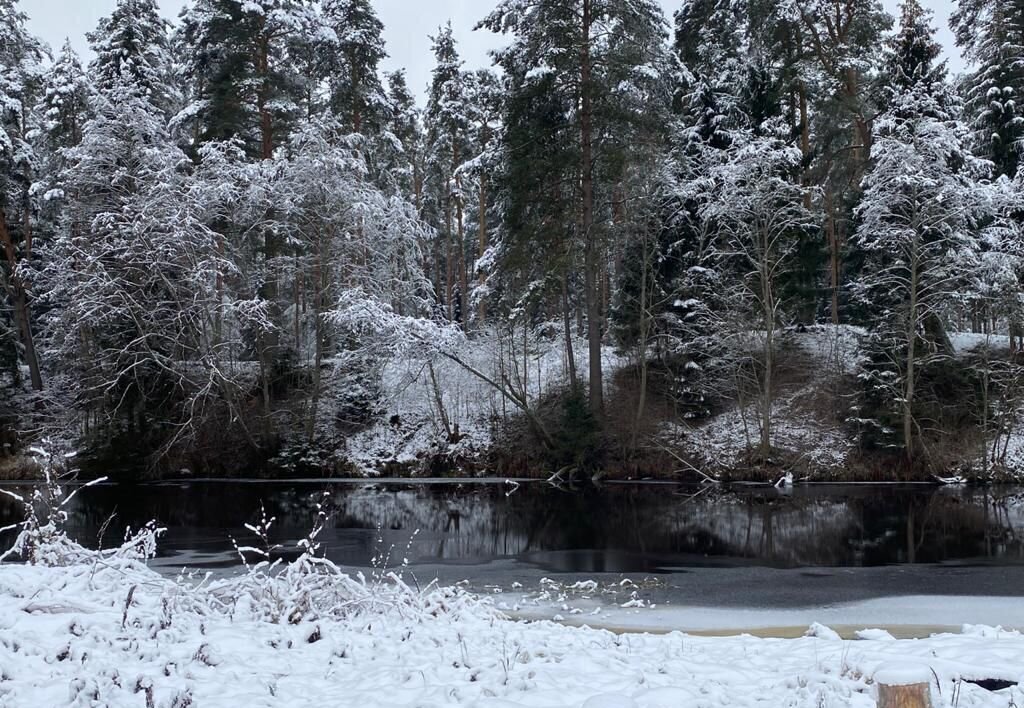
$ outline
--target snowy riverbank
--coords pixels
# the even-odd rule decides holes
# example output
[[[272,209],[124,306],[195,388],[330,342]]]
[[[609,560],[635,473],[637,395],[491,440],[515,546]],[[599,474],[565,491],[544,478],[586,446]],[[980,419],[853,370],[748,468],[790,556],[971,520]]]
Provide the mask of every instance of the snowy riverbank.
[[[392,575],[364,581],[344,576],[334,565],[305,558],[272,574],[261,571],[219,582],[166,579],[145,566],[138,543],[127,552],[92,553],[64,542],[39,556],[61,566],[0,565],[0,706],[154,706],[159,708],[265,706],[477,706],[482,708],[607,706],[649,708],[685,706],[874,706],[871,677],[880,667],[909,661],[928,667],[939,680],[933,688],[937,706],[1006,707],[1024,702],[1020,687],[992,693],[967,681],[971,679],[1024,679],[1024,635],[979,625],[921,640],[893,640],[883,632],[867,633],[865,640],[844,641],[820,625],[799,639],[761,639],[748,636],[713,638],[674,633],[659,635],[621,634],[545,621],[525,622],[508,619],[489,601],[455,589],[409,587]]]

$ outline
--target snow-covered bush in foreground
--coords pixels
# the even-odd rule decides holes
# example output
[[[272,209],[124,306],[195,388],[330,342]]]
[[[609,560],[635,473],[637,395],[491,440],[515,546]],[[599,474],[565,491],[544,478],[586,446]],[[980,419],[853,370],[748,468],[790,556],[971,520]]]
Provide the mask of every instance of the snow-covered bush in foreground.
[[[127,528],[124,541],[118,548],[93,551],[85,548],[68,537],[62,528],[67,519],[67,507],[80,489],[105,482],[105,478],[96,479],[68,493],[67,485],[74,483],[76,474],[64,464],[71,456],[33,447],[32,452],[43,478],[28,497],[0,488],[0,493],[10,496],[23,506],[24,517],[22,521],[11,526],[0,528],[0,532],[18,530],[17,536],[11,547],[0,554],[0,563],[15,555],[33,565],[62,566],[90,561],[98,564],[110,558],[137,561],[145,561],[155,556],[157,538],[164,531],[151,522],[134,532]]]
[[[12,706],[129,706],[226,708],[276,706],[424,706],[461,705],[497,708],[534,706],[578,708],[593,700],[622,708],[660,708],[669,706],[874,707],[871,676],[882,667],[914,661],[933,670],[938,681],[933,690],[938,707],[1002,708],[1024,700],[1019,687],[993,694],[962,679],[983,678],[1020,679],[1024,639],[1016,633],[977,628],[917,641],[882,640],[844,641],[825,631],[801,639],[707,638],[675,633],[664,635],[625,635],[546,622],[525,623],[502,619],[483,603],[453,589],[416,593],[400,585],[348,585],[335,591],[339,598],[363,588],[371,600],[347,604],[344,610],[275,623],[246,598],[252,579],[197,586],[165,579],[135,563],[118,561],[62,567],[4,566],[0,574],[0,704]]]
[[[423,589],[414,589],[397,573],[381,567],[369,581],[361,573],[354,577],[342,571],[336,564],[318,554],[321,548],[317,538],[331,517],[322,504],[318,504],[316,522],[305,538],[297,543],[301,554],[294,561],[270,560],[272,550],[267,537],[273,520],[263,514],[260,524],[247,527],[265,543],[263,548],[235,545],[247,568],[242,575],[214,581],[182,575],[168,587],[177,601],[187,597],[189,608],[203,607],[203,614],[290,624],[325,619],[340,619],[368,611],[379,614],[393,611],[410,616],[436,616],[470,603],[470,596],[460,590],[439,588],[432,583]],[[158,538],[164,532],[153,521],[134,532],[127,530],[123,544],[111,549],[90,550],[69,537],[62,527],[67,515],[63,510],[78,490],[66,494],[60,480],[72,474],[58,471],[53,455],[38,450],[43,459],[44,480],[29,498],[18,497],[25,507],[25,520],[14,526],[21,529],[12,547],[0,555],[0,562],[17,556],[29,566],[63,569],[91,568],[90,587],[97,587],[99,575],[113,571],[112,581],[121,576],[125,589],[144,584],[157,588],[167,585],[144,565],[156,555]],[[245,554],[260,556],[261,561],[250,565]]]
[[[406,583],[401,573],[381,567],[370,580],[361,573],[352,577],[331,561],[319,555],[320,547],[317,537],[331,518],[323,503],[319,503],[317,518],[307,536],[299,541],[300,556],[292,562],[270,559],[272,549],[267,540],[270,527],[274,520],[263,513],[260,524],[247,527],[265,543],[263,548],[235,546],[244,559],[246,552],[261,557],[260,561],[251,565],[246,561],[246,572],[239,576],[213,582],[204,581],[191,588],[212,610],[229,616],[275,623],[297,624],[327,620],[342,621],[359,614],[384,615],[395,613],[402,617],[423,618],[459,611],[477,603],[470,595],[456,588],[440,588],[432,583],[425,588],[415,588]]]
[[[463,591],[433,587],[416,591],[392,573],[375,582],[350,577],[328,561],[314,556],[311,546],[297,561],[286,565],[259,564],[242,576],[214,582],[183,577],[173,581],[148,569],[130,544],[110,552],[88,551],[58,532],[37,553],[47,564],[3,565],[0,577],[0,706],[95,706],[300,705],[317,703],[316,681],[304,690],[289,678],[301,680],[305,670],[288,666],[295,658],[312,670],[308,679],[346,659],[351,641],[373,626],[415,625],[444,617],[456,623],[464,612],[478,618],[497,615]],[[286,694],[276,700],[278,681],[289,683]]]

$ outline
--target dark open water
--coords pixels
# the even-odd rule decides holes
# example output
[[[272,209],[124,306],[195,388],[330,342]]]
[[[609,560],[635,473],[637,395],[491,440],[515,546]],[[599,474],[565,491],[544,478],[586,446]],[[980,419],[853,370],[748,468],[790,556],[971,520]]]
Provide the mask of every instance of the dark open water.
[[[240,564],[230,538],[242,545],[259,545],[244,524],[258,521],[261,503],[275,520],[271,540],[284,546],[279,555],[288,558],[314,521],[317,503],[324,499],[333,516],[320,538],[327,555],[339,564],[358,567],[458,565],[470,577],[473,567],[500,560],[552,572],[674,573],[694,568],[759,566],[779,568],[881,566],[899,564],[1024,565],[1024,491],[1011,489],[970,489],[866,485],[801,487],[786,493],[766,487],[725,491],[661,484],[616,484],[580,491],[560,490],[541,482],[524,482],[517,487],[505,482],[288,483],[197,481],[140,485],[103,485],[82,490],[71,503],[69,532],[83,544],[111,546],[121,538],[126,525],[136,527],[153,518],[167,528],[157,564],[162,570],[227,568]],[[17,504],[0,494],[0,527],[17,521]],[[0,535],[0,548],[9,547],[13,534]],[[99,529],[113,515],[103,539]]]

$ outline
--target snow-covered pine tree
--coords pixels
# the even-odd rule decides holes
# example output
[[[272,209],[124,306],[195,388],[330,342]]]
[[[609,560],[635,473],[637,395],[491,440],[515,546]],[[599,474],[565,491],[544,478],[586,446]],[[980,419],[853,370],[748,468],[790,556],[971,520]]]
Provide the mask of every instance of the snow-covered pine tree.
[[[170,52],[169,23],[160,16],[156,0],[118,0],[111,14],[101,20],[96,30],[87,34],[95,56],[89,66],[94,86],[100,91],[110,91],[117,87],[130,83],[138,87],[152,104],[169,116],[174,114],[180,106],[180,98],[175,82]]]
[[[973,229],[983,203],[979,196],[978,181],[986,169],[968,150],[969,130],[959,117],[959,104],[950,86],[942,78],[929,14],[914,0],[904,1],[903,25],[888,54],[893,81],[887,111],[875,121],[871,167],[863,181],[863,198],[857,210],[860,223],[854,239],[869,259],[854,289],[870,314],[870,358],[861,373],[868,407],[882,409],[874,418],[864,415],[869,442],[900,445],[908,465],[917,461],[920,437],[917,394],[923,371],[939,357],[951,353],[945,322],[964,289],[977,252]]]
[[[383,26],[369,0],[322,0],[321,9],[322,20],[328,29],[329,40],[325,44],[325,71],[329,88],[331,109],[349,132],[371,135],[381,131],[386,118],[387,96],[379,74],[379,63],[387,57],[382,36]]]
[[[468,274],[466,268],[465,217],[466,197],[459,168],[468,156],[469,111],[466,93],[466,78],[450,23],[440,28],[432,39],[435,62],[424,118],[426,133],[426,157],[428,199],[425,214],[438,233],[432,256],[434,286],[449,321],[464,322],[468,297]]]
[[[976,67],[967,78],[965,86],[966,100],[979,153],[993,162],[999,173],[1014,178],[1021,160],[1024,137],[1024,2],[1020,0],[960,0],[951,20],[957,43]]]
[[[518,61],[529,57],[508,54],[502,61],[507,86],[516,87],[504,93],[493,186],[498,215],[485,260],[492,322],[506,324],[513,328],[539,321],[561,320],[569,381],[573,391],[579,390],[574,343],[582,302],[579,274],[580,257],[578,219],[573,218],[579,203],[575,181],[579,166],[578,140],[571,127],[572,98],[559,87],[552,72],[532,71],[535,67]]]
[[[963,295],[964,305],[973,330],[978,333],[995,334],[1002,326],[1007,325],[1011,338],[1010,344],[1013,351],[1019,351],[1022,313],[1021,292],[1021,275],[1024,270],[1024,195],[1019,190],[1019,186],[1004,175],[999,175],[994,181],[979,183],[979,226],[977,236],[977,253],[975,265],[967,275],[968,285]]]
[[[33,389],[41,391],[43,384],[40,363],[36,348],[26,265],[32,258],[37,203],[35,185],[40,165],[33,134],[39,132],[37,104],[42,92],[44,46],[26,28],[27,17],[20,9],[17,0],[0,0],[0,246],[4,250],[0,270],[7,310],[11,312],[20,345],[20,358],[28,366]],[[15,380],[20,376],[16,366],[12,369]],[[8,356],[8,361],[15,362],[19,357]]]
[[[649,212],[659,223],[658,234],[628,244],[620,270],[612,321],[617,343],[626,350],[639,347],[644,337],[657,343],[660,361],[670,380],[664,392],[671,397],[685,419],[708,416],[717,393],[714,382],[721,379],[717,364],[723,360],[725,294],[728,290],[716,247],[717,227],[707,214],[709,199],[713,199],[711,180],[729,159],[729,151],[738,139],[742,141],[745,118],[738,108],[738,97],[728,93],[723,85],[717,90],[697,74],[691,72],[678,101],[682,114],[674,123],[670,155],[658,174],[658,191]]]
[[[992,161],[997,174],[1012,180],[1018,175],[1024,146],[1024,1],[962,0],[951,18],[951,24],[959,47],[976,67],[964,80],[963,86],[976,153]],[[1011,347],[1024,346],[1024,313],[1018,311],[1011,318]]]
[[[61,219],[65,214],[70,198],[64,189],[65,173],[68,166],[67,152],[81,141],[83,127],[90,115],[89,97],[92,89],[78,55],[67,40],[44,77],[44,93],[39,108],[42,133],[40,143],[44,163],[39,177],[37,190],[42,194],[41,216],[48,222],[48,230],[52,233],[61,227]]]
[[[588,331],[589,405],[596,418],[604,417],[602,354],[603,328],[610,295],[608,247],[610,231],[603,226],[613,221],[613,205],[622,206],[624,194],[614,195],[628,168],[630,154],[659,144],[669,104],[669,55],[666,45],[666,23],[661,7],[651,0],[504,0],[481,22],[481,27],[514,36],[511,45],[495,55],[509,78],[510,102],[519,102],[522,95],[536,90],[537,82],[545,80],[553,101],[544,101],[543,107],[561,104],[567,108],[559,141],[577,154],[575,165],[564,165],[560,171],[565,179],[574,173],[580,189],[569,197],[576,205],[551,227],[572,232],[582,252],[584,301]],[[519,150],[520,144],[506,145],[506,149]],[[565,218],[579,215],[576,225]],[[506,228],[506,239],[516,236]]]
[[[44,144],[47,150],[56,155],[80,142],[84,124],[89,116],[89,97],[92,87],[80,60],[70,41],[66,41],[44,78],[44,93],[40,108],[42,116],[42,127],[45,134]],[[52,178],[61,170],[57,167],[48,169]]]
[[[385,132],[386,144],[380,146],[384,154],[381,160],[382,170],[390,175],[390,181],[399,194],[404,196],[416,206],[417,210],[421,209],[422,193],[424,138],[420,117],[414,98],[410,91],[403,71],[396,71],[387,75],[387,91],[388,105]]]
[[[208,140],[241,139],[250,157],[268,160],[276,147],[286,143],[293,121],[300,115],[309,111],[311,77],[304,75],[308,62],[302,60],[312,55],[309,45],[323,40],[318,19],[308,3],[300,0],[194,0],[183,10],[180,24],[174,36],[175,53],[184,59],[179,71],[185,81],[185,106],[174,121],[194,147]]]
[[[983,225],[978,234],[978,253],[975,266],[969,273],[967,298],[974,331],[997,336],[1003,323],[1008,323],[1011,356],[1002,357],[997,337],[987,340],[969,361],[977,398],[976,418],[982,442],[981,468],[986,475],[994,468],[1007,465],[1011,444],[1021,414],[1021,384],[1024,379],[1024,367],[1020,363],[1019,352],[1024,349],[1021,292],[1021,275],[1024,270],[1024,191],[1021,184],[1022,175],[1019,170],[1016,181],[1000,174],[992,183],[982,185],[984,204]]]
[[[664,282],[652,282],[652,288],[666,293],[659,306],[653,309],[655,333],[666,337],[673,358],[680,357],[683,367],[678,373],[681,398],[690,398],[696,362],[716,347],[708,337],[717,335],[721,327],[713,315],[720,274],[713,261],[714,226],[704,218],[709,193],[708,182],[728,159],[728,153],[749,123],[741,92],[750,68],[746,28],[750,25],[746,5],[732,0],[692,0],[675,13],[674,48],[683,70],[676,102],[678,119],[674,122],[670,154],[664,177],[663,236],[656,257],[661,266],[652,273]],[[625,343],[633,338],[623,331],[619,337]],[[698,402],[697,412],[707,408]]]
[[[504,93],[500,79],[492,70],[482,69],[467,75],[470,155],[459,169],[467,178],[472,180],[475,206],[468,218],[468,236],[476,248],[469,247],[470,254],[475,252],[471,270],[476,277],[470,295],[478,326],[482,326],[486,318],[487,278],[490,267],[484,255],[488,253],[495,219],[495,193],[493,176],[499,168],[502,155],[500,140],[502,105]]]
[[[635,356],[640,383],[640,404],[645,401],[648,349],[655,351],[663,395],[671,397],[683,417],[691,418],[708,414],[710,397],[707,385],[717,377],[712,369],[719,347],[716,339],[722,330],[716,313],[721,311],[719,272],[713,260],[713,229],[700,213],[706,205],[706,181],[727,157],[726,149],[733,144],[732,131],[745,127],[750,111],[745,90],[751,75],[746,3],[723,0],[685,2],[675,16],[674,48],[680,68],[665,75],[675,83],[674,108],[678,116],[671,122],[670,151],[642,171],[648,175],[646,182],[633,179],[631,191],[637,208],[627,210],[623,223],[629,234],[617,271],[618,279],[610,318],[617,343]],[[643,413],[639,405],[635,422]]]
[[[380,72],[380,62],[387,57],[382,36],[383,26],[369,0],[327,0],[322,6],[322,19],[327,37],[321,45],[328,106],[346,132],[359,136],[363,158],[373,179],[381,188],[393,193],[402,189],[411,197],[413,190],[413,155],[422,151],[410,141],[408,153],[403,142],[413,138],[409,122],[416,114],[414,102],[401,72],[390,75],[389,81],[397,82],[385,88]],[[405,136],[397,136],[393,129]]]
[[[824,289],[828,294],[826,308],[833,324],[839,324],[842,318],[844,282],[850,256],[848,238],[853,229],[853,209],[859,199],[859,186],[871,151],[872,119],[878,111],[873,104],[871,93],[872,80],[882,61],[878,49],[893,22],[878,0],[781,0],[772,9],[770,27],[789,36],[789,40],[776,46],[795,68],[797,97],[789,103],[800,114],[794,124],[800,126],[805,184],[821,187],[820,198],[811,205],[824,213],[822,238],[827,248],[827,262]]]
[[[674,27],[673,48],[677,57],[689,74],[684,82],[682,99],[697,94],[696,82],[712,85],[737,99],[747,68],[746,49],[748,45],[746,34],[749,25],[747,3],[740,0],[685,0],[674,14]]]
[[[317,103],[315,49],[325,38],[323,26],[312,5],[304,0],[198,0],[184,14],[177,40],[183,55],[190,59],[185,69],[190,100],[175,122],[183,124],[194,121],[190,131],[199,143],[210,140],[240,140],[250,159],[269,163],[256,170],[253,180],[257,192],[267,195],[263,220],[268,224],[274,221],[266,215],[281,205],[260,189],[273,181],[275,150],[285,145],[300,119],[311,114]],[[285,293],[278,276],[290,267],[291,249],[285,233],[273,228],[258,226],[250,231],[234,230],[246,234],[246,245],[235,244],[237,253],[249,256],[239,266],[256,292],[251,301],[260,303],[249,320],[259,324],[248,329],[255,335],[261,374],[264,439],[273,436],[271,377],[287,368],[288,352],[280,340],[286,329],[283,312],[291,305],[294,293]]]
[[[739,360],[737,379],[747,379],[739,385],[751,387],[756,397],[758,439],[756,459],[769,461],[774,440],[777,361],[781,333],[793,313],[783,293],[783,280],[796,266],[799,243],[816,225],[805,205],[804,190],[798,181],[801,150],[790,143],[790,134],[784,120],[776,119],[737,134],[725,158],[704,183],[705,193],[700,196],[700,217],[714,231],[712,258],[725,287],[718,319],[723,329],[718,334],[732,339],[734,346],[750,353]]]
[[[183,109],[171,122],[181,141],[195,156],[203,143],[213,140],[252,138],[251,119],[243,98],[244,58],[237,56],[237,49],[228,41],[236,20],[231,11],[241,9],[219,0],[194,0],[183,7],[171,40],[174,54],[178,59],[175,70],[183,90]]]
[[[889,108],[887,100],[909,89],[921,90],[941,98],[945,94],[941,87],[947,79],[946,61],[939,61],[943,49],[935,39],[932,24],[932,13],[924,8],[918,0],[903,0],[899,22],[899,30],[895,37],[888,43],[886,60],[887,64],[883,82],[883,107]]]
[[[282,207],[267,213],[278,230],[289,233],[295,254],[283,283],[292,283],[295,300],[290,315],[294,321],[296,337],[293,350],[309,365],[310,379],[304,425],[309,443],[319,434],[328,434],[338,422],[351,425],[363,422],[376,410],[377,400],[371,396],[361,401],[355,391],[378,391],[382,362],[374,360],[351,332],[340,332],[329,327],[325,318],[346,291],[388,306],[396,313],[421,316],[429,313],[430,287],[423,276],[420,244],[426,235],[426,227],[419,219],[414,206],[403,196],[382,191],[372,178],[360,140],[338,140],[344,129],[339,119],[311,120],[296,131],[288,146],[288,156],[279,155],[266,190]],[[322,368],[329,357],[334,367],[354,385],[354,390],[339,392],[332,415],[322,415]]]

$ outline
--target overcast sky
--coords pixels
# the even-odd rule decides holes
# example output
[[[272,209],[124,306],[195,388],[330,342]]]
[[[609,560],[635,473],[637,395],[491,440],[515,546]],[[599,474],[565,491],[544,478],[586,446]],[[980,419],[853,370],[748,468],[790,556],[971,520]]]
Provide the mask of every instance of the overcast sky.
[[[451,19],[460,50],[468,69],[489,65],[488,50],[500,43],[501,39],[483,30],[474,32],[473,27],[496,2],[492,0],[373,0],[385,28],[385,38],[390,56],[385,65],[385,69],[406,68],[410,87],[423,98],[432,66],[428,35],[433,34],[439,25]],[[117,0],[21,0],[21,8],[30,15],[30,28],[56,49],[68,37],[79,52],[86,55],[88,48],[84,34],[95,27],[100,17],[109,13]],[[953,8],[953,0],[924,0],[924,4],[933,9],[941,40],[946,48],[951,68],[955,73],[964,67],[955,47],[948,26],[948,18]],[[158,0],[164,15],[174,21],[186,0]],[[669,18],[682,0],[660,0]],[[888,10],[895,15],[899,0],[882,0]]]

